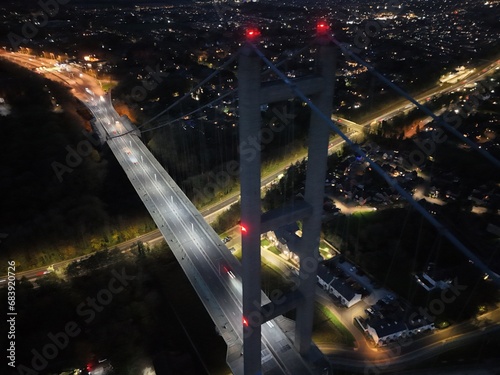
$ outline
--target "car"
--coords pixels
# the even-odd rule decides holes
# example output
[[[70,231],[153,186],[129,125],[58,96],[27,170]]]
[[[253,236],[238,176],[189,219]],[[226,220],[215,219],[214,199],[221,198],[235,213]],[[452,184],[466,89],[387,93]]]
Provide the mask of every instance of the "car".
[[[229,267],[225,266],[223,268],[227,275],[229,275],[230,278],[234,279],[236,278],[234,274]]]

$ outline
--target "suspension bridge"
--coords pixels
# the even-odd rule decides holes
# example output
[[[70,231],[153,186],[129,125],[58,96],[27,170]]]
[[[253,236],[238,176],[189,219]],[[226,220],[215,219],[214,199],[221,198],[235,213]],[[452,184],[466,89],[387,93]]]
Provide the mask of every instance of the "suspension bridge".
[[[117,114],[109,98],[89,94],[86,104],[93,114],[95,130],[112,151],[183,269],[228,347],[227,362],[233,374],[329,374],[330,370],[328,362],[311,340],[312,326],[312,310],[314,302],[321,216],[317,211],[321,209],[329,134],[332,130],[349,146],[352,152],[366,160],[376,173],[434,227],[440,235],[447,240],[479,269],[500,286],[500,276],[491,270],[486,263],[458,239],[456,235],[434,217],[342,131],[339,124],[361,131],[366,127],[331,115],[331,107],[334,94],[335,61],[340,53],[366,67],[370,73],[435,121],[441,127],[482,156],[495,168],[500,168],[500,161],[458,131],[380,73],[373,67],[334,38],[325,23],[319,23],[313,46],[317,51],[319,68],[313,76],[291,79],[258,48],[258,32],[249,33],[242,49],[177,101],[138,128]],[[310,163],[306,183],[305,203],[263,214],[260,205],[260,156],[249,160],[240,160],[242,184],[242,236],[243,260],[238,262],[180,188],[140,139],[141,133],[152,131],[171,125],[206,108],[213,106],[237,92],[240,111],[240,143],[256,135],[261,128],[259,108],[265,103],[297,97],[310,108],[312,115],[308,159]],[[304,232],[300,246],[300,278],[302,282],[297,292],[288,295],[279,303],[262,292],[260,281],[260,232],[297,220],[303,220]],[[219,94],[218,98],[172,120],[164,120],[164,116],[236,61],[239,66],[239,88]],[[282,313],[297,308],[296,330],[285,332]],[[262,75],[272,73],[278,79],[261,86],[260,82]],[[261,63],[267,68],[262,74]]]
[[[369,72],[437,122],[440,126],[479,153],[498,169],[500,162],[382,75],[371,66],[331,36],[327,28],[323,30],[318,25],[318,34],[315,41],[321,67],[315,76],[291,80],[259,50],[257,44],[259,31],[247,32],[247,41],[241,50],[179,100],[151,119],[149,123],[159,119],[239,58],[239,87],[240,143],[257,136],[261,128],[259,105],[296,97],[308,105],[312,112],[305,203],[283,210],[262,214],[260,206],[260,157],[240,161],[243,263],[237,262],[186,196],[146,148],[137,135],[137,129],[129,126],[109,131],[109,124],[99,121],[109,145],[176,256],[228,346],[227,362],[234,374],[293,374],[328,373],[329,368],[311,340],[314,293],[318,252],[323,183],[326,170],[326,161],[329,133],[331,129],[342,138],[354,153],[368,161],[371,167],[444,237],[494,281],[500,284],[500,278],[477,256],[408,193],[339,128],[338,124],[362,131],[363,126],[331,115],[336,55],[337,50],[367,68]],[[305,230],[301,239],[300,285],[298,292],[285,296],[286,302],[278,304],[267,297],[260,289],[260,236],[262,232],[296,220],[303,220]],[[281,313],[297,308],[296,332],[287,336],[280,328]],[[261,62],[277,77],[278,81],[266,82],[265,87],[260,87]],[[96,118],[100,119],[98,111],[114,112],[110,103],[106,101],[93,108]],[[148,127],[150,131],[169,125],[184,118],[185,114],[179,118]],[[229,94],[225,93],[215,100],[186,115],[191,115],[204,108],[212,106]]]

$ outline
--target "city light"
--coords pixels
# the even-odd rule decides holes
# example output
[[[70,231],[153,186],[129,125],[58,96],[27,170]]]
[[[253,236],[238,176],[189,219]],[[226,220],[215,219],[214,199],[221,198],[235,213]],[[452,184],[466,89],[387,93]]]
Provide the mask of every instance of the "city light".
[[[207,349],[215,368],[228,367],[231,373],[329,373],[333,356],[338,356],[337,336],[351,354],[344,362],[345,371],[431,371],[440,353],[484,334],[485,341],[500,324],[500,276],[486,265],[500,262],[493,240],[500,236],[500,224],[493,216],[500,209],[499,138],[500,65],[497,34],[491,24],[500,1],[468,2],[412,2],[410,6],[359,1],[337,3],[323,11],[311,2],[224,1],[220,2],[175,2],[166,6],[117,4],[112,7],[83,7],[50,0],[24,10],[13,2],[4,2],[4,46],[0,48],[1,76],[10,81],[0,91],[0,119],[12,124],[5,139],[9,197],[0,239],[9,245],[8,275],[0,274],[0,287],[9,293],[9,308],[21,310],[24,299],[39,316],[50,315],[55,305],[36,298],[37,288],[24,288],[14,301],[16,279],[34,284],[51,283],[53,301],[72,307],[76,296],[90,296],[75,309],[87,326],[59,318],[60,332],[50,333],[52,322],[20,314],[9,318],[9,367],[24,359],[37,371],[91,375],[121,373],[135,366],[135,354],[156,345],[164,332],[176,332],[177,319],[147,319],[162,315],[164,306],[155,300],[166,297],[174,309],[185,300],[186,289],[202,302],[189,307],[192,317],[209,316],[187,329],[195,343],[204,341],[202,324],[228,344],[229,356],[217,355],[217,347]],[[95,347],[88,346],[89,326],[93,335],[142,337],[123,346],[104,339]],[[310,288],[300,287],[300,302],[294,301],[289,281],[298,284],[312,272]],[[497,357],[487,344],[481,346],[481,370]],[[86,127],[65,127],[66,113],[78,113]],[[279,324],[281,314],[297,307],[296,324]],[[321,350],[325,358],[309,363],[300,353]],[[67,350],[63,362],[55,352],[66,344],[84,351]],[[440,366],[454,369],[458,357],[452,353]],[[30,160],[22,146],[28,138],[37,160]],[[135,215],[140,203],[146,220],[121,220]],[[308,138],[302,125],[307,123],[318,134]],[[155,373],[151,362],[135,372]],[[464,352],[459,361],[468,364],[475,359]],[[348,255],[338,251],[353,238]],[[24,220],[35,206],[37,220]],[[310,336],[327,338],[314,347]],[[159,272],[168,268],[174,260],[175,272]],[[32,338],[44,339],[33,350]],[[325,296],[313,304],[318,289]],[[163,285],[174,285],[165,297]],[[40,168],[39,159],[52,167]],[[105,247],[112,250],[88,254]]]

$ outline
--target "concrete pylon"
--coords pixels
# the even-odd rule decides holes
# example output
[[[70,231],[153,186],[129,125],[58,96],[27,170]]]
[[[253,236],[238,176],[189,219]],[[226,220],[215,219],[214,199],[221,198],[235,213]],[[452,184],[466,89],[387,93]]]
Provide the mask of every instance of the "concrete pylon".
[[[256,140],[260,140],[261,123],[260,104],[260,73],[261,66],[260,59],[248,44],[242,48],[240,52],[238,74],[239,89],[240,143],[241,215],[242,237],[242,254],[243,314],[242,321],[243,329],[244,375],[254,375],[261,374],[261,278],[260,226],[261,220],[260,178],[261,158],[260,148],[250,152],[241,153],[241,148],[249,144],[256,144]]]
[[[261,87],[260,74],[261,61],[251,45],[244,45],[240,51],[238,72],[239,92],[240,170],[241,198],[243,312],[243,335],[244,375],[261,375],[261,323],[276,316],[264,316],[261,307],[261,262],[260,237],[262,230],[270,230],[270,227],[303,220],[303,234],[300,247],[300,283],[298,297],[290,295],[290,303],[280,305],[278,310],[271,302],[269,308],[280,312],[297,307],[297,316],[295,338],[295,348],[306,358],[311,347],[311,343],[319,242],[330,129],[319,116],[312,114],[309,138],[309,153],[305,201],[303,205],[297,204],[289,210],[267,213],[263,216],[261,210],[261,168],[261,120],[260,105],[289,99],[296,96],[291,87],[297,87],[306,95],[310,95],[315,105],[327,116],[331,117],[335,76],[335,50],[326,35],[317,37],[318,53],[318,74],[308,77],[296,79],[289,82],[266,82],[265,87]]]
[[[299,291],[303,299],[301,304],[297,306],[295,340],[295,346],[301,355],[306,356],[311,346],[316,282],[317,282],[317,271],[319,256],[319,246],[321,226],[321,218],[323,210],[324,185],[327,169],[328,148],[330,129],[321,118],[312,111],[308,143],[308,156],[305,195],[304,199],[312,208],[312,214],[303,220],[301,245],[299,278],[300,282]],[[312,102],[327,116],[331,117],[333,98],[336,66],[336,51],[333,43],[318,37],[318,56],[317,61],[324,84],[323,90],[312,98]]]

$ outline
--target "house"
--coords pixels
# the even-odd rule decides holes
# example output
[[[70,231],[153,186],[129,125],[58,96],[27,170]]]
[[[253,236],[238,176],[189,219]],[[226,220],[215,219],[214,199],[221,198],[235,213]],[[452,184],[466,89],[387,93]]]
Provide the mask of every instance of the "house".
[[[300,237],[298,237],[296,233],[299,229],[298,225],[296,223],[292,223],[281,227],[274,231],[267,232],[267,236],[280,251],[285,254],[293,253],[298,254],[300,247]]]
[[[415,276],[416,282],[428,291],[435,289],[439,289],[444,290],[449,288],[452,283],[452,279],[456,276],[457,272],[450,269],[443,269],[436,266],[436,264],[431,262],[427,266],[425,271]]]
[[[341,304],[348,308],[361,301],[362,295],[356,292],[350,284],[345,280],[343,280],[331,273],[327,267],[323,265],[319,265],[318,270],[317,276],[318,282],[329,294],[333,295],[340,300]]]
[[[387,303],[380,300],[377,304],[366,310],[369,314],[369,318],[365,320],[362,325],[364,332],[370,335],[377,346],[384,346],[394,341],[411,336],[420,334],[424,332],[432,332],[435,328],[434,323],[432,323],[414,309],[408,306],[406,307],[398,302],[394,301]]]
[[[341,303],[348,308],[361,301],[362,295],[359,293],[355,292],[353,288],[348,283],[337,278],[330,284],[331,295],[332,294],[340,299]]]
[[[318,284],[322,286],[324,290],[328,290],[329,289],[329,285],[332,283],[335,278],[335,277],[326,266],[322,265],[319,265],[318,268],[317,274],[317,278]]]
[[[408,335],[408,329],[406,324],[400,320],[384,319],[376,317],[366,321],[366,331],[372,338],[377,346],[383,346],[388,344],[389,342],[394,341],[400,338]]]
[[[416,280],[422,287],[428,291],[438,288],[442,290],[449,288],[451,283],[451,279],[443,280],[436,280],[430,276],[425,272],[424,272],[420,275],[415,275]]]
[[[435,329],[434,323],[429,321],[421,315],[416,312],[412,312],[409,316],[406,323],[408,330],[408,335],[415,335],[427,331],[431,331]]]

